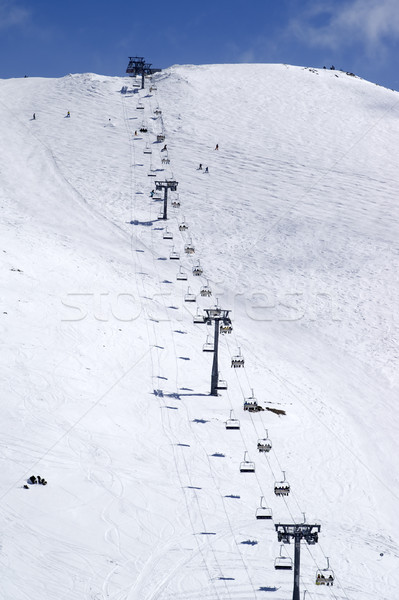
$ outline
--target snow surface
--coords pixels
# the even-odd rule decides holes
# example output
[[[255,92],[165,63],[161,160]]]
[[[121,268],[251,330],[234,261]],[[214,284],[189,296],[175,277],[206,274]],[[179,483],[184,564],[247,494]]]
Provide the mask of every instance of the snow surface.
[[[0,172],[2,280],[1,293],[1,458],[0,549],[1,597],[7,600],[98,599],[130,600],[263,599],[286,600],[292,596],[292,572],[274,571],[274,560],[280,549],[273,523],[306,521],[321,523],[319,545],[302,545],[301,588],[309,599],[396,600],[399,591],[398,502],[398,357],[399,189],[397,165],[399,94],[343,73],[279,65],[221,65],[217,66],[175,66],[155,76],[156,90],[133,91],[131,79],[85,74],[53,79],[0,80]],[[217,296],[222,307],[232,309],[233,333],[220,338],[220,370],[230,387],[216,398],[209,396],[212,355],[201,350],[211,328],[191,322],[197,307],[213,306]],[[174,241],[162,239],[164,223],[156,219],[163,203],[149,197],[155,179],[176,178],[181,209],[169,208],[168,228]],[[327,555],[336,577],[334,588],[314,585],[316,569],[325,567]],[[261,406],[286,411],[282,417],[266,410],[253,415],[241,409],[252,388]],[[188,285],[196,295],[208,279],[213,298],[198,297],[195,305],[183,302]],[[286,500],[273,495],[274,482],[282,479],[284,470],[292,492]],[[273,512],[273,521],[257,521],[254,516],[262,495]],[[267,429],[274,446],[270,455],[258,454],[256,444]],[[255,475],[238,472],[245,450],[256,465]],[[22,489],[31,473],[46,477],[48,485]],[[224,430],[231,409],[242,424],[239,431]],[[246,368],[231,370],[230,359],[241,348]],[[200,258],[204,277],[192,277],[191,268]],[[188,282],[175,281],[180,263],[188,274]],[[185,256],[184,243],[192,240],[197,253]],[[168,260],[172,245],[181,255],[180,261]],[[190,228],[184,233],[177,228],[184,216]],[[155,138],[164,132],[167,152]],[[293,558],[293,544],[283,549]],[[145,110],[135,109],[140,97]],[[147,143],[153,154],[142,153]]]

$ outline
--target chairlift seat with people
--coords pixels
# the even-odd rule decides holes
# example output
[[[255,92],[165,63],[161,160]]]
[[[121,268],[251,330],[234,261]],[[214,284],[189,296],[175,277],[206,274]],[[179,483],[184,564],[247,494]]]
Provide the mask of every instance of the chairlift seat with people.
[[[239,348],[238,354],[232,357],[231,362],[231,367],[234,368],[239,368],[243,367],[245,363],[244,358],[241,354],[241,352]]]
[[[195,253],[195,248],[190,239],[190,242],[186,243],[184,247],[184,252],[187,254],[191,255]]]
[[[179,224],[179,231],[186,231],[188,228],[188,226],[186,222],[184,221]]]
[[[198,264],[193,266],[192,270],[192,274],[195,276],[200,276],[203,274],[203,270],[201,266],[199,261],[198,260]]]
[[[258,451],[261,452],[269,452],[272,448],[272,443],[270,439],[268,437],[268,433],[266,429],[266,437],[264,438],[258,439],[257,446]]]
[[[315,581],[316,585],[320,585],[333,586],[335,577],[333,570],[330,567],[329,563],[329,559],[330,558],[326,557],[327,561],[327,567],[323,569],[318,569],[316,573],[316,576]]]
[[[283,477],[284,475],[283,481],[277,482],[275,482],[274,487],[274,492],[276,496],[288,496],[290,492],[290,484],[286,481],[285,476],[285,472],[283,472]]]

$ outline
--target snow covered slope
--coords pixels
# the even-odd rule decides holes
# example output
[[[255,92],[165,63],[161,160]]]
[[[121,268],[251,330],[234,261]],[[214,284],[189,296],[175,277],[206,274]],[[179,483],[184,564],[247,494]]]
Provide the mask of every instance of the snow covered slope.
[[[342,73],[278,65],[223,65],[215,66],[175,66],[157,75],[153,91],[132,89],[132,79],[83,74],[56,79],[0,80],[1,292],[1,442],[0,565],[2,596],[7,600],[119,599],[124,600],[291,598],[292,572],[273,569],[280,550],[273,523],[306,521],[321,523],[319,545],[302,547],[301,587],[310,599],[395,600],[399,589],[396,511],[399,493],[396,463],[399,410],[397,406],[399,217],[397,163],[399,128],[399,94]],[[212,355],[201,350],[212,327],[192,324],[196,309],[213,306],[218,298],[220,306],[232,310],[233,332],[220,339],[220,370],[229,387],[217,397],[209,396]],[[168,228],[175,239],[163,240],[164,223],[157,219],[162,203],[149,195],[156,178],[177,180],[180,208],[169,207]],[[262,407],[283,410],[287,414],[243,412],[243,402],[252,389]],[[335,587],[315,586],[316,569],[326,567],[326,555],[336,575]],[[284,470],[292,492],[286,499],[274,496],[274,482],[282,479]],[[273,522],[254,519],[261,495],[273,512]],[[257,453],[257,441],[267,429],[274,446],[269,455]],[[238,472],[245,451],[256,466],[255,474]],[[230,359],[240,348],[245,360],[244,369],[230,369]],[[231,409],[242,424],[239,431],[224,430]],[[49,484],[22,488],[31,474],[44,476]],[[210,299],[198,296],[207,279],[214,293]],[[190,273],[198,258],[205,272],[199,279]],[[183,302],[188,285],[197,296],[196,304]],[[191,240],[197,251],[192,256],[184,254],[184,244]],[[188,275],[188,282],[175,280],[180,266]],[[173,246],[181,261],[168,259]],[[190,229],[179,232],[183,216]],[[292,545],[282,549],[293,558]]]

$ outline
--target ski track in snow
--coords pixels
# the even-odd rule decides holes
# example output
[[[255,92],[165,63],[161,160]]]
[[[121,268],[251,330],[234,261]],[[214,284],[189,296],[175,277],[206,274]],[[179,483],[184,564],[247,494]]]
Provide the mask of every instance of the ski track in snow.
[[[291,595],[292,574],[272,568],[279,551],[274,522],[320,521],[322,528],[317,546],[302,546],[301,585],[311,599],[358,600],[395,600],[398,591],[396,518],[399,484],[396,474],[397,385],[398,193],[396,150],[399,127],[399,94],[342,73],[281,65],[174,66],[154,76],[157,90],[120,94],[131,79],[87,74],[51,79],[1,80],[0,87],[2,246],[2,375],[3,389],[1,451],[3,471],[0,548],[3,597],[7,600],[104,600],[285,599]],[[197,309],[213,305],[217,296],[221,305],[232,310],[233,332],[220,338],[220,370],[230,387],[217,398],[208,396],[212,356],[201,349],[212,328],[191,322]],[[164,222],[157,219],[163,202],[149,196],[155,179],[177,179],[180,208],[168,207],[168,228],[174,240],[163,240]],[[286,411],[286,415],[242,412],[242,404],[252,389],[262,406]],[[315,571],[326,566],[326,555],[337,577],[333,588],[314,585]],[[274,497],[273,486],[284,470],[293,490],[287,499]],[[273,522],[257,521],[254,516],[261,495],[273,512]],[[255,445],[267,429],[274,446],[269,454],[259,454]],[[255,475],[238,472],[245,451],[256,464]],[[21,487],[32,473],[47,477],[48,486]],[[245,359],[244,369],[230,369],[230,360],[240,347]],[[242,424],[239,431],[224,430],[231,409]],[[198,294],[208,279],[214,294],[208,299]],[[205,274],[198,278],[190,273],[199,258]],[[183,302],[188,286],[197,295],[195,304]],[[188,281],[175,280],[180,264],[188,275]],[[183,252],[188,240],[196,247],[193,257]],[[190,228],[184,233],[177,228],[184,216]],[[180,261],[168,260],[172,248],[180,252]]]

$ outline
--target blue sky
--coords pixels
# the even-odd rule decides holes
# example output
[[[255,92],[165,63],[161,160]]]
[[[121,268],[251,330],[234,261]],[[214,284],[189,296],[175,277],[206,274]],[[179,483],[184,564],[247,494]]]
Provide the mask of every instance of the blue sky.
[[[58,77],[69,73],[92,72],[109,75],[124,75],[129,56],[142,55],[156,67],[164,68],[173,64],[188,64],[252,62],[284,63],[317,67],[332,66],[353,72],[371,81],[399,90],[398,54],[399,46],[399,0],[201,0],[194,2],[187,0],[128,0],[69,0],[65,3],[54,0],[0,0],[0,78],[31,76]]]

